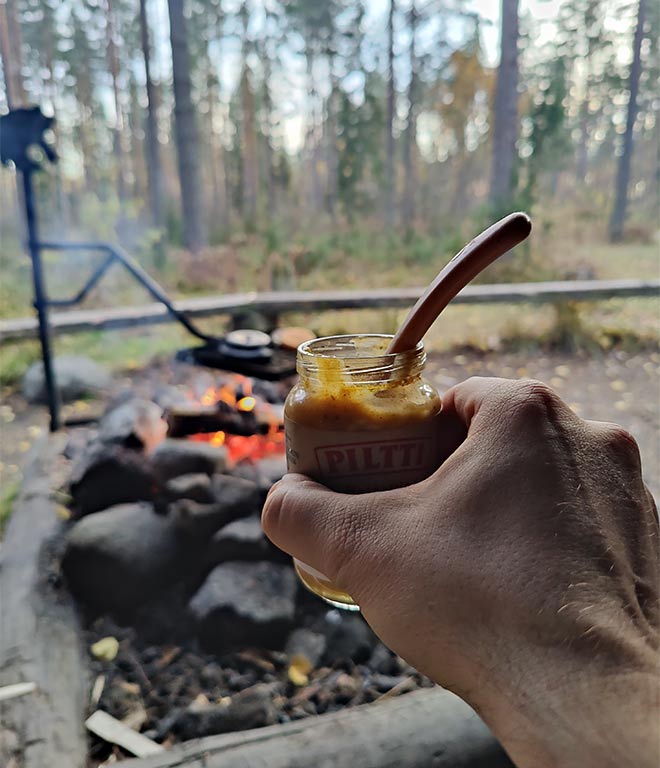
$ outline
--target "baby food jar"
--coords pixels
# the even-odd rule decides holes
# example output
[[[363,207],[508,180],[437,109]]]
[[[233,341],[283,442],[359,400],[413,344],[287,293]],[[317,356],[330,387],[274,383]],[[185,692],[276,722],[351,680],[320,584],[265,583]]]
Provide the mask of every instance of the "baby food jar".
[[[298,383],[291,391],[286,401],[284,415],[288,471],[305,474],[340,493],[361,493],[386,490],[418,482],[431,474],[438,466],[437,434],[441,400],[438,392],[422,378],[426,355],[422,343],[403,353],[387,354],[386,349],[392,337],[387,335],[363,334],[320,338],[301,344],[297,352]],[[358,610],[352,598],[332,584],[326,576],[300,561],[294,560],[298,575],[307,588],[337,607]]]

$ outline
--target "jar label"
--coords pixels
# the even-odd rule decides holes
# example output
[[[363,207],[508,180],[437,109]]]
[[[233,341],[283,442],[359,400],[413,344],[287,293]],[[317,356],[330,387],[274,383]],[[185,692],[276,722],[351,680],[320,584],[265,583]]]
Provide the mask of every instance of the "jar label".
[[[437,433],[438,428],[435,417],[398,429],[363,431],[335,431],[321,430],[297,423],[285,417],[287,464],[289,471],[305,474],[339,492],[358,493],[392,489],[419,482],[429,476],[438,466]]]

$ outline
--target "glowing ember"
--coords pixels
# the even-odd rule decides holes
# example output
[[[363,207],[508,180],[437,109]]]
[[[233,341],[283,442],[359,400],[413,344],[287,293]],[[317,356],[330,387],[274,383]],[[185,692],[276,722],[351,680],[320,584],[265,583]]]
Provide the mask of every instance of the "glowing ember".
[[[246,396],[241,399],[237,402],[237,407],[239,411],[247,412],[252,411],[255,407],[257,402],[255,398],[251,396]]]
[[[222,431],[218,431],[218,432],[211,434],[209,438],[209,442],[213,445],[220,446],[224,444],[226,440],[226,434]]]
[[[260,432],[267,431],[267,433],[242,436],[220,431],[213,433],[193,434],[189,439],[200,442],[206,442],[216,446],[225,446],[231,463],[235,464],[246,461],[253,462],[272,455],[283,455],[285,451],[285,440],[283,431],[281,409],[263,400],[252,395],[252,381],[245,377],[236,375],[216,386],[208,387],[199,398],[201,406],[212,407],[222,402],[242,413],[254,412]]]

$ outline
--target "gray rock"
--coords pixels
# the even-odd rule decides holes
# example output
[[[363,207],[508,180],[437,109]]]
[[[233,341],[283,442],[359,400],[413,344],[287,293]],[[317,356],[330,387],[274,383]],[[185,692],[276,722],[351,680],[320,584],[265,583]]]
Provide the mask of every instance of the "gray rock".
[[[165,490],[166,498],[170,501],[175,501],[179,499],[189,499],[200,504],[210,504],[214,502],[214,495],[212,490],[209,476],[207,474],[199,473],[197,474],[188,474],[174,478],[166,483]]]
[[[266,684],[257,684],[234,695],[227,704],[202,705],[192,704],[177,720],[176,729],[183,740],[262,727],[276,723],[278,718],[277,710],[273,702],[273,692],[271,686]]]
[[[356,663],[366,663],[379,640],[362,617],[357,614],[334,610],[327,613],[323,621],[314,629],[324,634],[326,641],[326,649],[322,660],[324,664],[330,665],[336,662],[350,660]]]
[[[287,471],[286,459],[286,455],[275,455],[259,460],[256,465],[258,471],[271,485],[280,480]]]
[[[222,446],[215,446],[208,443],[180,439],[166,439],[157,447],[152,456],[155,471],[160,480],[164,482],[181,475],[201,473],[211,475],[224,472],[227,467],[227,450]]]
[[[81,453],[72,470],[69,486],[72,499],[72,506],[76,516],[82,516],[120,504],[153,499],[157,491],[158,484],[149,461],[142,453],[114,444],[109,444],[98,440],[91,443],[85,452]]]
[[[325,651],[327,642],[324,635],[305,628],[298,628],[293,631],[286,642],[285,653],[291,658],[298,656],[302,656],[309,662],[312,667],[317,667]]]
[[[99,395],[106,391],[111,383],[111,378],[107,370],[92,360],[83,356],[63,355],[55,358],[53,364],[57,387],[62,401],[67,402],[73,401],[82,397]],[[25,398],[31,403],[43,403],[47,401],[43,363],[36,362],[28,368],[23,378],[22,385],[22,392]]]
[[[253,514],[261,508],[261,500],[256,483],[229,475],[214,475],[211,479],[210,485],[212,496],[215,501],[211,504],[200,503],[189,499],[180,499],[171,505],[171,511],[176,524],[182,530],[191,535],[206,538],[233,521]]]
[[[245,647],[281,648],[293,624],[297,586],[297,580],[292,568],[267,562],[251,563],[231,562],[220,565],[213,569],[189,605],[198,627],[198,636],[203,647],[209,651],[221,654]]]
[[[399,670],[396,659],[396,655],[381,643],[378,643],[374,649],[369,660],[369,666],[378,673],[385,675],[396,675]]]
[[[261,511],[261,501],[256,483],[242,478],[224,474],[216,474],[211,479],[211,486],[215,500],[225,506],[225,508],[234,510],[234,519]]]
[[[98,436],[101,441],[120,444],[124,446],[149,452],[165,439],[167,432],[167,423],[163,416],[163,411],[161,407],[152,401],[139,398],[132,398],[110,410],[104,415],[99,424]]]
[[[178,532],[168,517],[156,515],[150,504],[128,504],[117,506],[87,517],[75,524],[68,535],[61,567],[72,592],[80,600],[98,609],[116,611],[131,610],[184,577],[195,554],[190,545]]]
[[[234,560],[251,561],[269,560],[275,562],[290,562],[290,556],[284,553],[273,545],[266,537],[261,527],[260,515],[256,514],[246,518],[236,520],[223,527],[214,534],[209,545],[209,563],[211,567],[223,562]]]

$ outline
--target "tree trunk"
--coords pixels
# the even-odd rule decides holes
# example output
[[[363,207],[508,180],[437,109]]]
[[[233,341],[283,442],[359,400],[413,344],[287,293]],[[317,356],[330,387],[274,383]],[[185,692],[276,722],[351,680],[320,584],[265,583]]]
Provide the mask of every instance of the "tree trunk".
[[[257,196],[258,174],[254,95],[252,90],[247,63],[244,63],[241,81],[241,93],[242,115],[241,125],[243,161],[243,208],[247,230],[252,230],[256,227],[257,211]]]
[[[3,69],[7,104],[10,109],[27,105],[22,73],[21,34],[20,26],[15,15],[15,3],[11,0],[0,4],[0,52]]]
[[[213,207],[211,218],[215,226],[225,232],[228,224],[226,212],[227,206],[225,198],[224,165],[222,158],[222,146],[217,147],[215,126],[217,119],[218,110],[216,88],[216,81],[212,74],[212,63],[207,53],[207,59],[208,68],[206,81],[207,85],[207,94],[209,106],[207,114],[206,127],[208,146],[208,156],[209,160],[208,174],[210,178]]]
[[[308,194],[311,210],[316,213],[322,208],[323,198],[322,186],[319,174],[319,168],[321,159],[319,151],[319,143],[317,133],[318,120],[317,115],[317,105],[318,97],[314,72],[315,53],[308,40],[306,54],[307,84],[308,119],[305,143],[305,152],[309,166],[309,177],[311,184]]]
[[[633,149],[633,132],[638,110],[637,105],[637,100],[641,70],[641,46],[644,33],[644,24],[646,8],[646,0],[639,0],[637,19],[637,26],[635,32],[633,46],[633,60],[631,66],[629,80],[629,97],[626,126],[623,138],[623,146],[617,169],[615,192],[615,200],[609,224],[609,237],[611,242],[620,241],[623,236],[626,214],[627,200],[630,177],[630,171]]]
[[[416,53],[415,46],[418,15],[414,0],[413,0],[409,14],[409,33],[411,37],[409,51],[410,79],[408,89],[408,113],[403,148],[404,192],[401,214],[407,238],[412,234],[414,228],[416,183],[416,168],[415,163],[417,146],[416,142],[417,94],[417,82],[418,78]]]
[[[330,74],[330,92],[327,102],[326,133],[326,162],[327,174],[326,197],[326,209],[334,222],[335,218],[338,193],[338,168],[339,162],[337,140],[337,108],[339,92],[339,84],[335,69],[334,52],[328,54],[328,62]]]
[[[588,142],[589,138],[588,111],[589,97],[587,92],[580,106],[579,131],[578,141],[576,149],[575,178],[575,182],[577,186],[584,186],[586,177],[588,162]],[[589,77],[586,78],[587,88],[589,83]]]
[[[388,19],[388,50],[387,54],[388,62],[387,96],[386,113],[386,130],[385,163],[384,167],[385,179],[385,223],[388,228],[394,227],[396,214],[395,207],[395,190],[396,186],[394,156],[394,137],[393,130],[395,107],[394,53],[394,17],[396,9],[396,0],[390,0]]]
[[[126,198],[126,191],[123,144],[124,115],[121,100],[119,82],[119,61],[115,36],[114,14],[111,0],[106,0],[107,56],[109,69],[111,74],[115,113],[115,124],[113,130],[113,153],[115,158],[117,191],[118,198],[122,200]]]
[[[80,108],[80,119],[78,127],[78,139],[83,160],[83,169],[85,181],[85,189],[89,192],[100,194],[96,169],[98,161],[97,156],[97,147],[92,118],[94,111],[92,85],[90,75],[90,64],[88,57],[82,62],[76,78],[76,95]]]
[[[130,108],[126,116],[126,122],[129,134],[132,183],[131,196],[137,200],[142,200],[147,196],[148,188],[148,179],[145,174],[146,164],[145,142],[141,135],[140,127],[142,109],[139,102],[138,87],[133,71],[129,75],[129,86]]]
[[[516,144],[518,133],[518,0],[501,0],[501,54],[497,77],[494,114],[493,146],[492,169],[490,187],[490,203],[495,206],[505,206],[510,201],[514,191],[516,163]]]
[[[264,132],[264,137],[267,197],[269,214],[273,216],[276,212],[277,200],[275,192],[275,180],[274,157],[272,140],[273,126],[273,109],[271,93],[271,87],[272,67],[270,57],[268,52],[264,50],[264,59],[263,63],[264,71],[264,84],[263,97],[265,121]]]
[[[139,0],[139,16],[142,54],[144,59],[147,105],[145,124],[146,148],[145,154],[148,180],[149,205],[152,225],[159,229],[163,229],[165,225],[165,213],[163,179],[157,124],[158,99],[157,92],[151,73],[151,50],[147,11],[147,0]]]
[[[173,73],[175,133],[177,152],[178,171],[181,194],[184,244],[195,255],[206,243],[203,209],[203,193],[201,182],[199,147],[199,137],[194,108],[191,97],[192,88],[190,58],[187,41],[186,21],[183,11],[183,0],[168,0]]]

